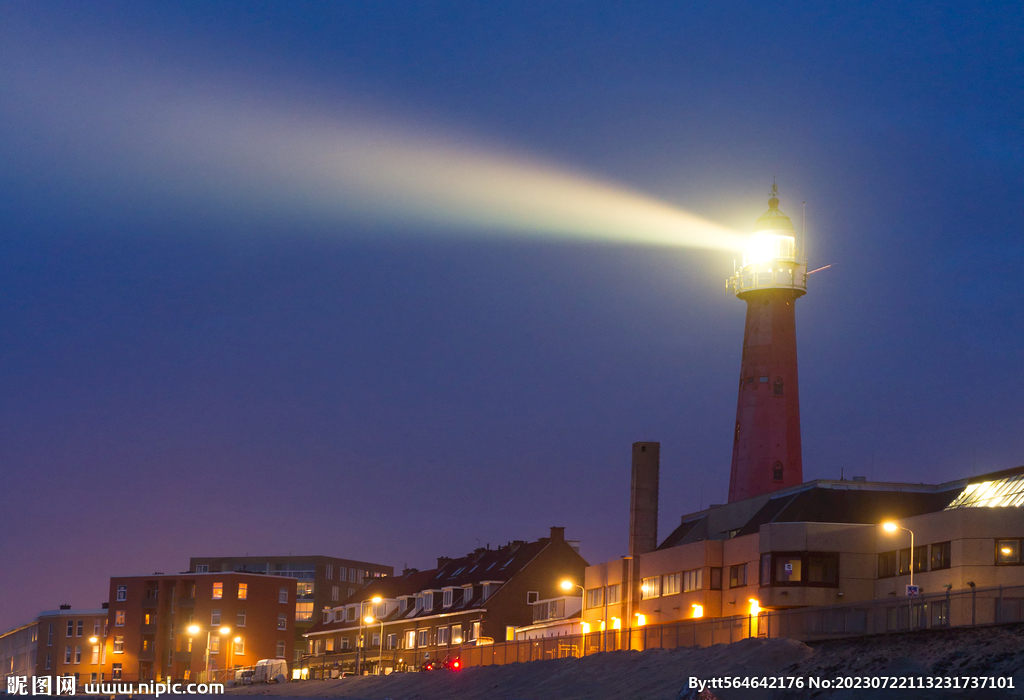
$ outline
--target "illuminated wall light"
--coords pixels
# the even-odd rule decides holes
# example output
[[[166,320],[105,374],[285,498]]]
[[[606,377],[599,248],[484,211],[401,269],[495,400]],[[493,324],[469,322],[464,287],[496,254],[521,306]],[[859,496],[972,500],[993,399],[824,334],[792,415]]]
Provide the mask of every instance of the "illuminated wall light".
[[[749,599],[750,607],[749,615],[758,615],[761,610],[758,599],[751,598]]]
[[[621,619],[617,617],[612,617],[612,628],[613,630],[617,630],[621,629]]]
[[[640,613],[635,613],[637,620],[637,626],[644,626],[646,623],[646,616]],[[618,629],[618,627],[615,628]]]
[[[704,616],[704,609],[702,605],[698,604],[692,604],[693,610],[693,618],[700,618]]]
[[[586,622],[582,622],[581,625],[582,633],[585,634],[589,633],[591,630],[590,624]]]

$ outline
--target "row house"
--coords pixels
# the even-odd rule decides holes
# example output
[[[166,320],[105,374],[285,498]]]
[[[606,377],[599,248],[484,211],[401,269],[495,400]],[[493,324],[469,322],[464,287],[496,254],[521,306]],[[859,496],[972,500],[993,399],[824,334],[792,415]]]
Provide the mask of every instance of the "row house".
[[[535,623],[535,604],[565,598],[562,581],[581,581],[586,564],[578,552],[578,545],[565,541],[564,528],[552,526],[549,536],[532,542],[514,541],[496,549],[480,548],[460,559],[439,558],[437,568],[428,572],[408,572],[390,581],[373,581],[340,606],[324,611],[323,618],[306,633],[308,645],[302,664],[314,678],[348,672],[388,673],[394,670],[418,669],[426,662],[458,660],[462,647],[514,640],[516,629]]]
[[[292,655],[297,582],[295,578],[236,572],[193,573],[111,577],[107,636],[105,646],[112,679],[129,681],[204,680],[224,679],[230,669],[251,666],[264,659],[290,659]]]

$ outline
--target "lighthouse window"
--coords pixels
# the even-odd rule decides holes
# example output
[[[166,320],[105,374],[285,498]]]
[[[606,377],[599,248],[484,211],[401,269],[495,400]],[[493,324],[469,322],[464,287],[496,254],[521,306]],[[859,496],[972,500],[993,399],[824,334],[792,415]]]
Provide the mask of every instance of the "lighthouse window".
[[[781,377],[777,377],[774,383],[773,388],[773,396],[784,396],[784,385],[783,381]]]
[[[783,466],[781,462],[777,462],[772,466],[773,481],[783,481]]]

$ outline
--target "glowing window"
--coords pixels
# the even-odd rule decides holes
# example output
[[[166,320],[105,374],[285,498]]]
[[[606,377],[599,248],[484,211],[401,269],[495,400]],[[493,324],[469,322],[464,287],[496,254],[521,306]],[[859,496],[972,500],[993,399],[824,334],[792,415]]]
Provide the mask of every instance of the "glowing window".
[[[247,599],[247,583],[238,583],[238,599],[243,600]]]
[[[661,594],[661,588],[660,583],[662,579],[659,576],[644,578],[641,585],[641,599],[649,599],[659,597]]]
[[[296,603],[296,612],[295,619],[298,621],[305,621],[313,619],[314,607],[314,601],[300,601]]]
[[[212,597],[214,599],[221,599],[223,596],[223,582],[213,582]]]
[[[946,509],[952,509],[966,507],[1018,507],[1024,505],[1024,473],[992,481],[969,484]]]
[[[1017,539],[1002,539],[996,541],[996,564],[1021,564],[1021,541]]]

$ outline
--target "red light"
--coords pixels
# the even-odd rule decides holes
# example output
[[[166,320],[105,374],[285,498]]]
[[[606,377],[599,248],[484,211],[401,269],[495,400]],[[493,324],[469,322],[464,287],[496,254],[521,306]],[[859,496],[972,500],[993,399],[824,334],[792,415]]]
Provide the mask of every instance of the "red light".
[[[460,666],[460,662],[457,660],[453,662],[453,667],[455,668],[459,668]]]

